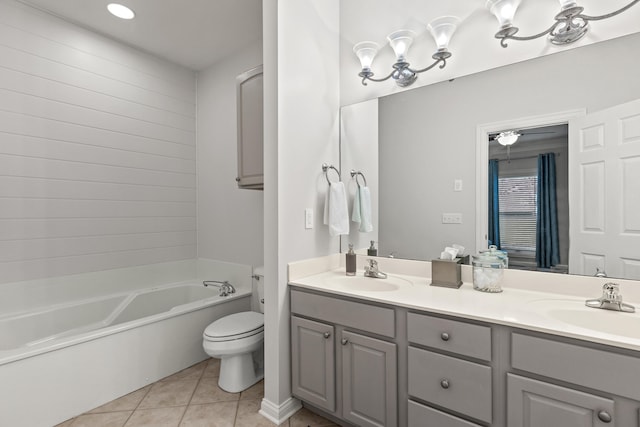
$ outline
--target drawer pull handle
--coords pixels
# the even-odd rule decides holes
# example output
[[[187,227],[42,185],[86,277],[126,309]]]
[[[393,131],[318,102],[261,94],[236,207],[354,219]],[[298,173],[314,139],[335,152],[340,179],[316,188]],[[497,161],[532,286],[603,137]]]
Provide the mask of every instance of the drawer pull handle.
[[[604,423],[610,423],[612,420],[612,416],[607,412],[603,410],[598,412],[598,418]]]
[[[342,345],[345,345],[349,342],[348,339],[344,338],[341,340]]]
[[[323,335],[325,339],[328,339],[331,335],[331,333],[329,332],[325,332]]]
[[[448,341],[450,339],[450,335],[448,333],[444,332],[442,333],[441,334],[441,339],[444,341]]]
[[[444,379],[442,380],[441,380],[440,384],[443,389],[448,389],[450,386],[450,384],[448,380]]]

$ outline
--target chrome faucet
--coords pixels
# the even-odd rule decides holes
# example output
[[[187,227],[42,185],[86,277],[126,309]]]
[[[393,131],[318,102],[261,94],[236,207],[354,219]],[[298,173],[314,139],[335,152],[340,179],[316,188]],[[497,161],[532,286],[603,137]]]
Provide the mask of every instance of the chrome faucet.
[[[225,297],[236,292],[236,291],[232,284],[227,281],[210,280],[202,282],[205,287],[210,286],[214,286],[219,288],[220,292],[219,296]]]
[[[387,278],[387,274],[380,271],[379,270],[377,261],[373,259],[367,259],[368,264],[364,269],[364,277],[379,278],[383,279]]]
[[[602,298],[586,300],[585,305],[589,307],[633,313],[635,312],[635,308],[631,305],[622,302],[622,296],[619,292],[619,285],[615,283],[609,282],[603,285],[603,293],[601,297]]]

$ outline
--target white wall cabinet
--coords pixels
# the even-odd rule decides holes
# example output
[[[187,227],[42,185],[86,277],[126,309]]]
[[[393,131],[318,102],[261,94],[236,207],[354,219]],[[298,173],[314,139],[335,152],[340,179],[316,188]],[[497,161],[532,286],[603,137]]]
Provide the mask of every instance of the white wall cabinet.
[[[263,93],[263,69],[262,65],[240,74],[236,79],[237,117],[237,145],[238,175],[236,179],[239,188],[256,189],[263,189],[264,185],[263,168],[263,147],[264,135],[263,126],[264,122]]]

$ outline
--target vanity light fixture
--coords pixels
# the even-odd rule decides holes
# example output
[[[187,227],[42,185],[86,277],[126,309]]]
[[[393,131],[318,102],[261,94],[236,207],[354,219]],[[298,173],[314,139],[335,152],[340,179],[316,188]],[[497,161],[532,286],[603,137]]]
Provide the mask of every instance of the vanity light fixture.
[[[536,39],[543,36],[548,35],[551,43],[557,45],[562,45],[572,43],[580,39],[587,32],[589,21],[603,20],[620,14],[640,1],[634,0],[625,6],[608,14],[597,16],[583,15],[584,8],[572,0],[559,0],[561,11],[554,17],[555,21],[546,31],[530,36],[515,36],[519,29],[513,25],[513,17],[522,0],[487,0],[486,5],[490,12],[495,15],[501,28],[494,36],[500,40],[501,47],[507,47],[506,41],[510,39],[523,41]]]
[[[417,78],[417,74],[425,72],[433,68],[438,64],[441,69],[446,66],[446,61],[452,55],[448,50],[448,44],[460,21],[456,16],[445,16],[433,20],[427,27],[436,42],[437,50],[432,56],[434,62],[426,68],[418,69],[411,68],[407,58],[407,53],[416,35],[412,30],[399,30],[394,32],[387,37],[389,44],[396,54],[396,61],[392,66],[393,70],[384,78],[373,78],[374,74],[370,67],[379,49],[379,45],[375,42],[365,41],[356,44],[353,49],[361,64],[362,70],[358,75],[362,78],[362,84],[367,85],[367,80],[381,82],[393,78],[398,86],[403,87],[410,86]]]
[[[495,138],[498,142],[500,144],[507,147],[513,145],[518,139],[521,134],[516,131],[512,130],[508,130],[510,131],[504,131],[499,133]]]
[[[128,7],[118,3],[111,3],[107,5],[108,11],[113,15],[121,19],[130,20],[134,18],[135,14],[132,9]]]

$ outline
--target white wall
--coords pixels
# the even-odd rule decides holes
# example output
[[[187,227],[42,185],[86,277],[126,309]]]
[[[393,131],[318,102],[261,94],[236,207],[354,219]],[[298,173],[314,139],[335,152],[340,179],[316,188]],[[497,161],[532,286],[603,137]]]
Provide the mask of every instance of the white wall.
[[[584,108],[591,112],[640,98],[640,58],[635,52],[640,41],[640,34],[635,34],[523,62],[386,97],[380,98],[380,245],[415,258],[428,259],[437,256],[444,246],[456,242],[470,249],[468,253],[475,253],[475,230],[476,202],[475,195],[476,129],[478,125]],[[441,224],[441,215],[446,212],[463,213],[463,224]],[[453,192],[454,179],[463,179],[463,192]],[[614,63],[603,61],[603,57],[616,58]]]
[[[259,43],[225,59],[198,73],[197,150],[198,176],[198,257],[207,258],[256,266],[263,265],[264,228],[263,219],[263,191],[239,189],[235,180],[237,173],[237,134],[235,78],[238,74],[262,64],[262,44]]]
[[[339,251],[339,238],[330,237],[326,226],[321,225],[324,198],[327,187],[321,168],[323,162],[339,164],[338,129],[339,105],[339,77],[338,44],[339,0],[263,0],[264,28],[265,120],[265,395],[261,412],[274,420],[284,420],[291,407],[289,315],[287,280],[287,262],[333,253]],[[304,208],[313,208],[315,219],[314,229],[304,229]]]
[[[9,0],[0,3],[0,187],[0,282],[6,282],[191,258],[196,255],[195,156],[195,82],[193,73],[136,51],[16,2]]]

